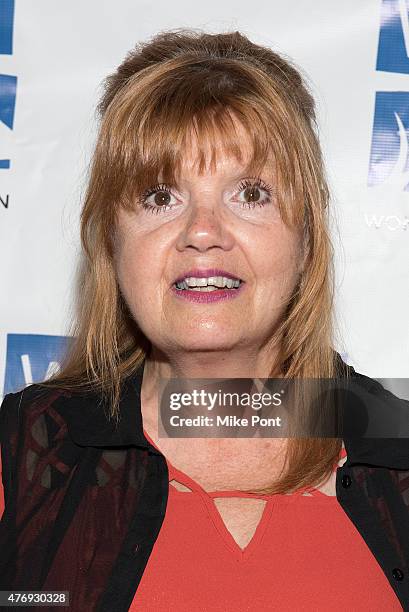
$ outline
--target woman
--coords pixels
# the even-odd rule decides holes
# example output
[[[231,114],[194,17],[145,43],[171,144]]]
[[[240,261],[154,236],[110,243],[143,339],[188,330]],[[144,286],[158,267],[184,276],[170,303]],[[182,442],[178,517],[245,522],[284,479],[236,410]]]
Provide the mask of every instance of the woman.
[[[79,293],[79,310],[72,347],[61,372],[49,381],[6,396],[2,408],[2,457],[6,507],[1,526],[2,569],[1,588],[69,592],[71,610],[345,610],[400,610],[409,599],[407,566],[409,553],[404,475],[409,476],[408,440],[344,440],[348,461],[342,468],[342,438],[159,438],[158,388],[161,378],[307,378],[356,377],[369,397],[387,401],[394,397],[376,382],[346,366],[334,349],[333,282],[332,254],[327,223],[329,197],[315,125],[314,102],[297,70],[285,59],[236,32],[213,35],[195,31],[179,30],[160,34],[131,51],[115,73],[109,76],[99,107],[101,121],[80,225],[85,257]]]

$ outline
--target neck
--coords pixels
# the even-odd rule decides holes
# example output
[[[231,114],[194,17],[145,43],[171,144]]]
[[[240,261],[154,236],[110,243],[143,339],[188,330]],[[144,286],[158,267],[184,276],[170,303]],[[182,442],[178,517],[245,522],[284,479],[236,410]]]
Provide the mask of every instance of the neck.
[[[278,349],[251,351],[213,351],[188,353],[182,352],[165,354],[153,346],[146,358],[141,389],[141,404],[144,421],[147,426],[155,424],[156,431],[159,380],[170,378],[192,378],[201,379],[224,378],[279,378],[283,376],[282,368],[273,366],[278,362]]]

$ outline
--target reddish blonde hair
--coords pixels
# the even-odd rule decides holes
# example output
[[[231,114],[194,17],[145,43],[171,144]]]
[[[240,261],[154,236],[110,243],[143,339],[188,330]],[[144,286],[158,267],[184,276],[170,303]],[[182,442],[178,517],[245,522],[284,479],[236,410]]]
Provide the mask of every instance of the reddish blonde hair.
[[[71,330],[74,338],[60,372],[42,384],[46,387],[58,386],[74,390],[96,388],[109,395],[112,417],[117,419],[121,383],[125,377],[132,375],[149,352],[150,344],[137,327],[119,291],[113,264],[113,242],[118,208],[135,206],[136,195],[157,181],[158,174],[162,171],[164,182],[175,184],[186,139],[194,132],[200,146],[210,146],[212,166],[217,163],[216,136],[220,137],[227,152],[240,160],[241,150],[232,116],[238,119],[251,139],[252,151],[248,169],[257,173],[272,153],[275,162],[278,186],[277,200],[283,220],[288,224],[302,227],[306,257],[303,274],[272,341],[280,347],[279,365],[288,378],[327,378],[341,374],[334,349],[334,327],[333,299],[334,285],[333,252],[328,229],[328,190],[317,132],[314,101],[301,75],[290,61],[266,47],[255,44],[239,32],[211,34],[195,30],[178,29],[162,32],[131,50],[116,71],[107,77],[98,109],[101,121],[81,216],[81,235],[84,257],[80,278],[78,311]],[[341,449],[341,438],[288,439],[284,474],[265,491],[280,493],[290,492],[307,485],[317,485],[330,475]],[[205,148],[199,150],[199,171],[204,170]]]

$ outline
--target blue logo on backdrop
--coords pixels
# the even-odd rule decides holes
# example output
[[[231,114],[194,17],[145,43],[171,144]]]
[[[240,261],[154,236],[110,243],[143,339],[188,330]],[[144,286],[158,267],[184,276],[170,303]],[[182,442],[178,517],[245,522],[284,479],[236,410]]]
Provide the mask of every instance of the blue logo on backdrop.
[[[377,61],[376,70],[385,71],[399,73],[409,73],[409,0],[383,0],[382,4],[381,23],[379,38]]]
[[[71,337],[28,334],[7,334],[6,364],[4,394],[17,391],[34,382],[41,382],[50,377],[52,373],[59,371],[61,361],[69,345]]]
[[[373,186],[382,183],[387,183],[409,192],[409,158],[408,154],[409,128],[409,92],[376,92],[376,98],[371,151],[369,168],[368,185]]]
[[[0,121],[11,130],[13,129],[16,96],[17,80],[16,76],[0,74]],[[9,55],[13,54],[13,33],[14,11],[14,0],[0,0],[0,54]],[[10,166],[10,159],[0,159],[0,169],[8,169]]]

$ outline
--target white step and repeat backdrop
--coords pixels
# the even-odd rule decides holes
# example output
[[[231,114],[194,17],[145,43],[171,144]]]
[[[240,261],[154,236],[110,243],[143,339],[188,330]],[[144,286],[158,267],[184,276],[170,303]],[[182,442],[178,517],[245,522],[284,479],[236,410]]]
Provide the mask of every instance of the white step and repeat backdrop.
[[[195,3],[184,1],[86,0],[0,0],[0,396],[46,376],[57,367],[67,341],[67,322],[72,310],[72,289],[79,247],[79,213],[85,186],[85,175],[95,136],[95,108],[103,78],[119,64],[133,45],[161,30],[186,26],[215,32],[239,29],[253,40],[290,56],[309,78],[317,102],[321,136],[332,192],[333,236],[337,254],[337,311],[340,324],[340,352],[357,370],[374,377],[409,377],[409,0],[299,0],[295,2],[226,0]]]

